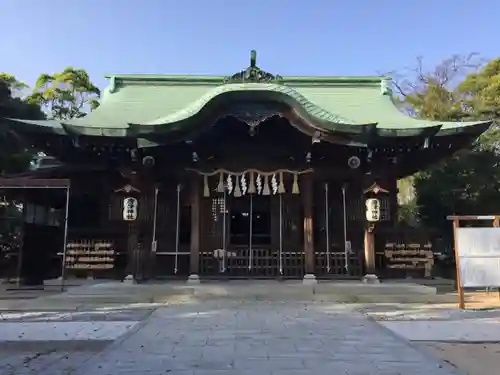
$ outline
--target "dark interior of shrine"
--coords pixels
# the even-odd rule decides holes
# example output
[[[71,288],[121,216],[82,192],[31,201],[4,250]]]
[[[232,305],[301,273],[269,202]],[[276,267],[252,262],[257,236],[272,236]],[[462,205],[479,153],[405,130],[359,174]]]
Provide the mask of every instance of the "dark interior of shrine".
[[[248,124],[233,116],[221,117],[212,127],[204,128],[203,132],[187,134],[183,141],[156,148],[144,149],[141,153],[155,157],[155,175],[165,170],[165,165],[174,165],[195,168],[211,169],[224,168],[231,170],[243,170],[253,168],[258,168],[264,170],[272,170],[280,168],[307,168],[313,166],[336,174],[336,178],[346,178],[346,174],[349,170],[346,163],[349,157],[366,153],[364,149],[340,144],[333,144],[327,143],[323,145],[312,137],[293,126],[287,118],[276,115],[259,122]]]
[[[41,285],[44,279],[58,277],[61,272],[61,254],[64,247],[64,217],[66,194],[65,189],[40,188],[22,189],[3,189],[0,194],[8,200],[12,200],[18,204],[18,210],[8,210],[2,209],[2,225],[16,225],[20,234],[19,238],[2,239],[2,260],[6,263],[1,265],[7,275],[14,279],[21,276],[24,285]]]

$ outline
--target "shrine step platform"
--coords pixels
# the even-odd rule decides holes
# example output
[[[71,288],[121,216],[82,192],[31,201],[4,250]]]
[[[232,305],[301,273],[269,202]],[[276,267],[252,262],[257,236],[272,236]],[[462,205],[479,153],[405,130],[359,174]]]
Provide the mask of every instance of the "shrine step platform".
[[[320,281],[315,285],[304,285],[300,280],[292,281],[256,280],[203,281],[197,285],[188,285],[184,282],[176,281],[139,284],[133,285],[115,282],[103,283],[73,288],[61,295],[71,300],[79,300],[92,299],[104,302],[108,300],[130,302],[167,302],[171,300],[190,299],[204,300],[214,298],[219,298],[239,300],[252,299],[321,301],[342,302],[348,303],[366,299],[374,302],[378,299],[400,301],[405,299],[418,300],[438,299],[444,297],[437,294],[437,287],[410,282],[385,282],[375,285],[366,285],[359,281]]]

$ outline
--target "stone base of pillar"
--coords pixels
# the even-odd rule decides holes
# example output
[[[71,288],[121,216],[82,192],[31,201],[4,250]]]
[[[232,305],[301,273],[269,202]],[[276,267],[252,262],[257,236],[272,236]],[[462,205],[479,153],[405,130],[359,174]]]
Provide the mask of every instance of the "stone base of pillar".
[[[380,284],[380,281],[376,274],[366,274],[362,279],[363,284],[368,284],[373,285]]]
[[[315,275],[313,274],[305,274],[303,278],[302,284],[303,283],[305,285],[315,285],[318,283]]]
[[[187,280],[187,284],[200,284],[200,280],[199,275],[195,274],[190,274]]]
[[[133,275],[130,274],[126,276],[123,281],[124,284],[132,285],[137,284],[137,283]]]

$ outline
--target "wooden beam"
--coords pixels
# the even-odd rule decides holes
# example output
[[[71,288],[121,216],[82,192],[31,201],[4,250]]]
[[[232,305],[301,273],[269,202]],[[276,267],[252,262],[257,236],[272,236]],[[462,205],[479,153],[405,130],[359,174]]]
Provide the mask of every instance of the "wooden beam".
[[[494,220],[499,216],[491,215],[462,215],[464,216],[456,215],[449,215],[448,217],[447,215],[447,220],[455,221],[458,220],[465,220],[463,221],[472,220]]]
[[[70,179],[49,179],[27,178],[0,178],[0,189],[10,189],[37,188],[68,188],[70,185]]]

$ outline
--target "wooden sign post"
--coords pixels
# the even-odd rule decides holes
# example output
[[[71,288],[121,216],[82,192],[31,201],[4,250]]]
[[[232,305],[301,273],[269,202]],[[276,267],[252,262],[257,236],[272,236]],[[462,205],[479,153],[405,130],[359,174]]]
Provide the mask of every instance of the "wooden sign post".
[[[494,287],[500,287],[500,277],[498,277],[498,270],[488,269],[479,269],[480,265],[472,263],[473,269],[466,269],[472,265],[466,264],[461,264],[461,260],[480,259],[487,259],[489,263],[494,264],[490,261],[497,260],[500,265],[500,253],[495,246],[495,238],[484,235],[485,236],[481,236],[481,230],[486,231],[493,229],[499,233],[494,233],[500,240],[500,216],[490,215],[483,216],[479,215],[475,216],[473,215],[461,216],[451,215],[446,218],[453,223],[453,244],[456,268],[456,278],[460,309],[465,309],[465,302],[464,287],[483,287],[487,288]],[[460,247],[466,245],[463,241],[466,237],[461,240],[459,234],[461,221],[491,221],[492,228],[485,227],[463,228],[462,229],[470,232],[471,238],[478,236],[486,240],[480,243],[478,241],[473,243],[474,246],[470,246],[473,241],[468,238],[467,245],[468,249]],[[474,275],[481,273],[481,281]],[[464,281],[462,271],[466,276]],[[475,248],[472,253],[470,247]]]

